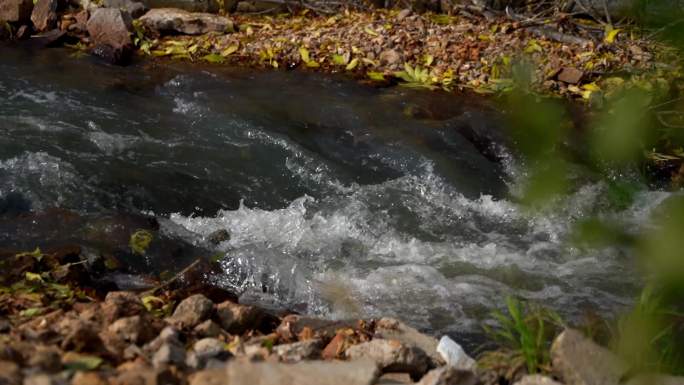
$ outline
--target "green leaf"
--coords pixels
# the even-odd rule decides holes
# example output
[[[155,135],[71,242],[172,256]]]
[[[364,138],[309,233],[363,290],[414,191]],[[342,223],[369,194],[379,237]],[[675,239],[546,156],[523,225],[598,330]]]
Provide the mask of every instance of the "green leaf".
[[[25,275],[26,280],[29,281],[33,281],[44,282],[44,281],[41,275],[36,273],[28,272],[26,272]]]
[[[19,253],[15,255],[15,258],[21,258],[27,256],[33,257],[34,258],[39,262],[41,261],[44,256],[44,255],[39,247],[35,247],[37,248],[34,251],[30,252],[25,252]]]
[[[96,356],[76,354],[71,352],[64,356],[64,365],[67,370],[76,371],[91,371],[96,369],[105,361],[101,358]]]
[[[20,312],[20,316],[29,318],[34,317],[41,314],[43,310],[44,309],[38,308],[29,308]]]
[[[340,66],[345,65],[348,63],[349,59],[348,54],[347,56],[343,55],[334,54],[332,57],[333,63]]]

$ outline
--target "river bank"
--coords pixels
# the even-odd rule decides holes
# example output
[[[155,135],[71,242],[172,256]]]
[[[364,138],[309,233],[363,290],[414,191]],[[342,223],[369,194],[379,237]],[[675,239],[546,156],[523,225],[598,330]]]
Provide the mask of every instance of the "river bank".
[[[118,268],[100,257],[87,256],[79,245],[64,245],[16,253],[4,249],[0,255],[3,271],[0,289],[0,379],[3,384],[143,385],[172,384],[212,385],[267,384],[367,385],[376,384],[464,385],[514,383],[520,385],[616,385],[626,379],[633,385],[684,383],[684,377],[647,376],[628,374],[629,367],[612,354],[575,330],[565,329],[550,346],[549,361],[542,359],[534,369],[547,374],[528,375],[528,369],[504,349],[497,355],[485,351],[479,364],[447,337],[438,340],[391,318],[369,319],[328,320],[289,313],[276,314],[262,308],[238,303],[232,293],[205,284],[197,278],[206,274],[215,262],[200,258],[175,275],[163,281],[147,280],[148,290],[123,291],[94,277],[98,269],[114,271]],[[144,254],[150,241],[141,230],[131,235],[130,246],[132,254]]]

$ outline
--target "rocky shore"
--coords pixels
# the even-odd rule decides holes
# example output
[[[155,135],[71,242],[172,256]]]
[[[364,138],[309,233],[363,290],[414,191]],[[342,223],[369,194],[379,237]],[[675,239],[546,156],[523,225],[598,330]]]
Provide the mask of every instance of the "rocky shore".
[[[144,290],[125,291],[92,276],[93,266],[104,261],[85,256],[78,245],[17,253],[3,252],[0,294],[0,384],[49,385],[67,384],[80,385],[151,385],[160,384],[225,385],[286,384],[347,385],[384,384],[463,385],[507,383],[500,371],[482,366],[464,352],[457,342],[445,336],[438,340],[394,319],[328,320],[290,313],[275,314],[255,306],[238,303],[234,295],[219,288],[204,285],[197,275],[212,266],[210,261],[198,260],[173,277]],[[545,375],[528,375],[519,366],[511,382],[520,385],[551,385],[684,384],[684,378],[633,376],[626,365],[612,353],[573,329],[567,329],[556,338],[550,350],[551,364]],[[131,249],[145,248],[145,237],[131,236]],[[499,366],[509,371],[517,364],[502,361]]]
[[[132,0],[104,0],[100,2],[85,0],[28,0],[1,0],[0,18],[5,26],[0,37],[37,46],[53,46],[65,44],[81,51],[86,51],[118,64],[127,64],[137,55],[256,67],[299,68],[308,71],[342,72],[376,85],[398,84],[432,89],[459,90],[469,89],[484,93],[495,93],[511,89],[518,64],[527,63],[532,72],[531,85],[540,92],[599,103],[603,98],[629,87],[661,87],[679,71],[675,55],[643,33],[606,26],[562,13],[533,18],[464,3],[445,2],[438,7],[417,4],[405,9],[374,9],[369,6],[363,11],[344,9],[333,13],[316,11],[309,7],[294,8],[271,2],[248,1],[216,3],[202,0],[139,2]]]

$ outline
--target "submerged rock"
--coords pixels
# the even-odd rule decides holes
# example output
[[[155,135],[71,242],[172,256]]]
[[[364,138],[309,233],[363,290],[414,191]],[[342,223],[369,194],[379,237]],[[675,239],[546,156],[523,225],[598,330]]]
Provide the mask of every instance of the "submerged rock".
[[[144,26],[161,34],[174,33],[193,35],[205,34],[211,32],[218,32],[220,33],[233,32],[235,29],[233,22],[225,17],[207,13],[192,13],[179,9],[165,8],[152,9],[140,18]]]
[[[102,58],[114,64],[127,64],[133,51],[133,46],[130,34],[133,30],[132,24],[132,20],[128,12],[119,9],[109,8],[100,8],[95,10],[87,23],[87,30],[95,47],[92,51],[93,54]]]
[[[551,348],[552,365],[554,370],[566,385],[617,385],[629,368],[614,354],[607,349],[598,345],[584,336],[581,332],[567,328],[554,341]]]
[[[227,366],[225,384],[236,385],[371,385],[378,376],[378,372],[375,364],[369,361],[335,362],[320,361],[304,362],[294,364],[272,363],[268,362],[258,363],[232,361]]]
[[[27,23],[29,22],[34,5],[32,0],[0,0],[0,20],[12,23]]]

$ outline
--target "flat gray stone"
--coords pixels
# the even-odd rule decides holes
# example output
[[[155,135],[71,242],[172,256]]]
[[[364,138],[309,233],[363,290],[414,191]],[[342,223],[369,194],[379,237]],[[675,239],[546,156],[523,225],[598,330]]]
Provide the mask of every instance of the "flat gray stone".
[[[562,380],[565,385],[618,385],[621,377],[627,372],[627,366],[614,354],[607,349],[598,345],[584,336],[581,332],[571,329],[566,329],[554,341],[551,348],[552,367],[555,373]]]
[[[346,362],[312,361],[289,364],[265,362],[252,362],[233,360],[227,366],[227,377],[224,384],[237,385],[372,385],[379,374],[375,364],[370,361],[350,361]]]
[[[220,16],[208,13],[193,13],[179,9],[169,8],[156,8],[149,11],[139,19],[145,26],[161,34],[170,33],[177,33],[191,35],[195,35],[204,34],[212,32],[225,33],[234,31],[234,25],[232,21],[225,17]]]

